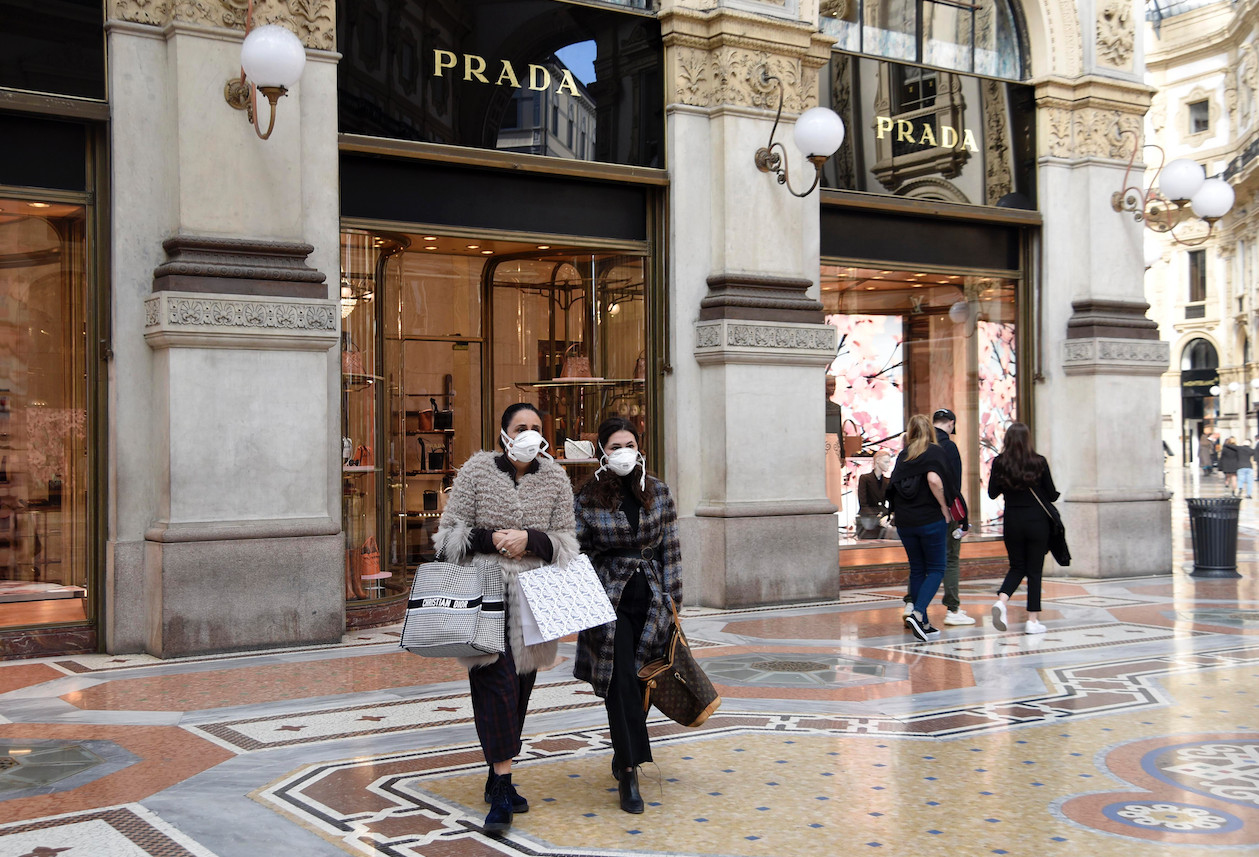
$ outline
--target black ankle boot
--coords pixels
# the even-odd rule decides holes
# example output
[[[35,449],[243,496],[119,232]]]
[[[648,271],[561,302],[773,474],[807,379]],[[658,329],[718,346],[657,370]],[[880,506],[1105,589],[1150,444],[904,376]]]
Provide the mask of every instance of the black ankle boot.
[[[485,819],[484,830],[488,833],[499,833],[507,831],[512,825],[513,816],[511,774],[496,775],[491,787],[490,800],[490,809]]]
[[[529,805],[526,798],[519,794],[513,784],[510,789],[512,804],[512,809],[515,814],[522,814],[529,812]],[[484,794],[484,800],[488,805],[492,800],[492,796],[493,784],[499,775],[495,774],[491,768],[487,776]]]
[[[634,814],[640,814],[644,812],[644,804],[639,791],[637,775],[637,768],[631,768],[620,772],[618,788],[620,800],[620,805],[623,811]]]

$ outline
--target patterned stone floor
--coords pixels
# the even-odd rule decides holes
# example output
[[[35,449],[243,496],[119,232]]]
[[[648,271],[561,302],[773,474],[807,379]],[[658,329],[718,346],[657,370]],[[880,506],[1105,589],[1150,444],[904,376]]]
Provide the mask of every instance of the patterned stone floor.
[[[894,587],[847,592],[835,602],[741,611],[687,609],[685,627],[725,701],[703,729],[689,730],[658,717],[651,721],[655,762],[643,770],[646,814],[631,817],[618,808],[602,704],[571,675],[572,643],[563,643],[559,664],[538,677],[515,780],[533,806],[502,839],[482,834],[484,769],[472,726],[466,681],[453,663],[418,659],[397,650],[397,627],[350,635],[341,645],[168,661],[142,656],[82,656],[0,664],[0,857],[333,857],[346,854],[409,857],[688,855],[696,857],[807,857],[832,854],[1091,855],[1259,853],[1259,505],[1243,507],[1241,580],[1198,580],[1185,573],[1191,555],[1178,514],[1172,575],[1100,582],[1062,577],[1047,582],[1043,636],[1021,634],[1022,598],[1016,596],[1007,633],[990,627],[987,610],[997,581],[966,582],[962,596],[977,625],[945,628],[939,640],[918,644],[902,629],[900,591]]]

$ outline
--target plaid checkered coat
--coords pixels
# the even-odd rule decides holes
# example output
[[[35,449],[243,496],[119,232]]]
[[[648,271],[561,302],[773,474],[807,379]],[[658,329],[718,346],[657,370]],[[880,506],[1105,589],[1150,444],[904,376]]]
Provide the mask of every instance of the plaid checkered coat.
[[[648,474],[647,479],[653,489],[653,501],[641,511],[638,533],[632,533],[625,512],[592,506],[581,492],[574,503],[577,535],[582,552],[589,555],[599,574],[614,607],[618,605],[625,585],[640,567],[645,571],[653,598],[635,658],[635,669],[663,653],[672,619],[668,603],[662,593],[661,583],[679,610],[682,605],[682,574],[675,505],[667,486]],[[614,622],[579,633],[574,677],[591,683],[597,696],[605,699],[611,682],[615,626]],[[603,555],[606,551],[636,550],[645,547],[654,547],[656,556],[653,560]]]

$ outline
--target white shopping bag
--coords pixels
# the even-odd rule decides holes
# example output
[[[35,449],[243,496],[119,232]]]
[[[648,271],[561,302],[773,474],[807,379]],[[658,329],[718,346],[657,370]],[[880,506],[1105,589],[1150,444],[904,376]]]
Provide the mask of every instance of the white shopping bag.
[[[521,595],[520,604],[524,642],[530,645],[557,639],[582,630],[615,621],[616,616],[605,590],[588,557],[579,554],[565,567],[549,565],[519,573],[518,582]]]

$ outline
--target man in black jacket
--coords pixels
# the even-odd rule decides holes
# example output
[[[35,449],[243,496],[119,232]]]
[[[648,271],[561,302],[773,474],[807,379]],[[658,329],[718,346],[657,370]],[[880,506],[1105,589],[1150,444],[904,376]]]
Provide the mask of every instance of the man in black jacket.
[[[951,521],[949,536],[946,541],[947,547],[947,560],[943,583],[943,602],[948,611],[944,620],[944,625],[970,625],[975,623],[975,619],[969,616],[961,609],[960,594],[960,552],[962,531],[969,529],[968,522],[964,519]],[[956,416],[950,409],[940,408],[934,412],[932,420],[935,428],[937,441],[945,453],[958,495],[962,497],[962,463],[959,449],[950,437],[956,432]],[[962,498],[963,508],[967,507]]]

